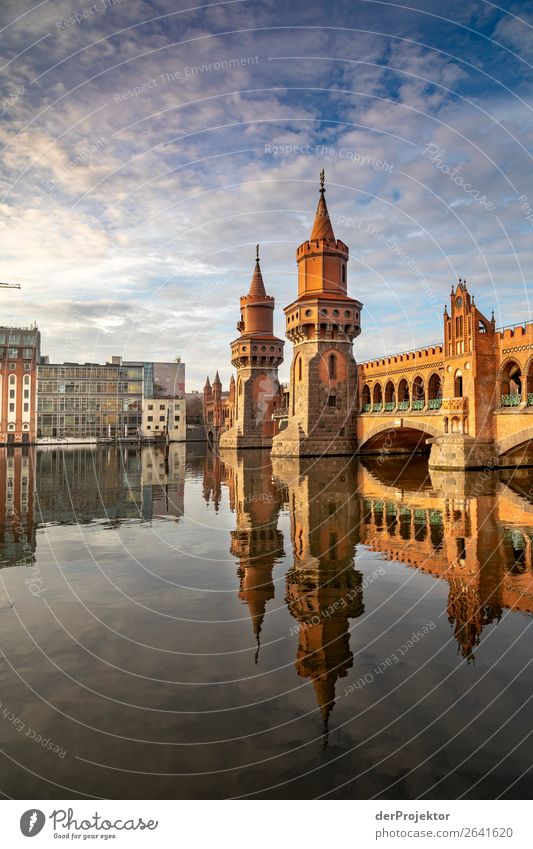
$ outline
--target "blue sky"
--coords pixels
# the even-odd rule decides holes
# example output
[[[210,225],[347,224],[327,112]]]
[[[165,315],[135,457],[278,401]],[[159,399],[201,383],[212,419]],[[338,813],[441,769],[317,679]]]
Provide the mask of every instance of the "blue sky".
[[[30,4],[20,0],[3,0],[0,15],[0,146],[0,280],[22,282],[22,291],[2,290],[3,323],[38,321],[50,360],[104,360],[113,353],[133,358],[186,360],[188,389],[198,388],[217,367],[225,384],[230,376],[229,343],[235,336],[239,296],[247,290],[259,241],[265,285],[276,298],[276,331],[284,337],[283,308],[296,294],[295,248],[309,236],[317,201],[318,171],[326,169],[327,199],[336,235],[350,246],[349,292],[364,303],[362,332],[353,349],[358,360],[441,340],[443,306],[457,277],[465,277],[480,309],[503,325],[529,319],[533,250],[532,106],[533,2],[389,2],[366,0],[333,3],[239,0],[193,6],[193,0],[83,0]]]

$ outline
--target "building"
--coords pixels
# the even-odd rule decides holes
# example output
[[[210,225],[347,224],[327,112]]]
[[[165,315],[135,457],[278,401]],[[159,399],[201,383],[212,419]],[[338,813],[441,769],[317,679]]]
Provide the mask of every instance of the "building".
[[[0,444],[20,444],[31,443],[35,441],[37,423],[36,410],[37,406],[36,399],[37,385],[36,370],[40,355],[40,333],[36,326],[30,327],[0,327],[1,383]]]
[[[179,357],[172,363],[160,362],[143,363],[144,375],[144,387],[142,411],[142,426],[141,430],[142,438],[150,441],[155,439],[166,438],[171,442],[185,441],[187,434],[186,420],[185,365]]]
[[[173,363],[134,361],[125,361],[119,356],[113,356],[106,364],[78,363],[51,364],[43,360],[37,368],[37,438],[50,442],[59,441],[82,442],[116,440],[136,440],[144,436],[149,439],[169,433],[171,442],[185,439],[185,364],[178,360]]]
[[[187,433],[186,426],[186,399],[164,399],[144,398],[142,410],[142,438],[148,440],[168,437],[169,442],[178,442],[185,441]]]
[[[281,401],[278,368],[283,360],[283,342],[273,334],[274,298],[266,293],[259,261],[259,246],[257,246],[256,264],[248,293],[240,298],[240,320],[237,325],[240,335],[231,345],[232,364],[237,370],[236,385],[233,376],[230,388],[231,401],[229,419],[220,440],[220,448],[242,448],[271,447],[274,430],[273,414]]]
[[[49,441],[84,441],[127,439],[138,438],[142,422],[143,382],[143,365],[121,363],[119,358],[114,358],[114,362],[103,364],[84,363],[40,364],[37,371],[38,383],[37,437]]]
[[[294,345],[288,393],[281,386],[279,406],[269,412],[273,421],[262,421],[263,430],[272,428],[272,456],[317,456],[427,452],[431,469],[468,469],[533,465],[533,323],[525,321],[499,329],[477,306],[463,278],[451,289],[450,304],[444,309],[443,339],[440,343],[355,364],[352,349],[353,341],[360,333],[362,304],[347,294],[348,247],[335,237],[325,200],[324,175],[322,171],[318,206],[310,239],[297,248],[298,298],[285,308],[287,337]],[[225,432],[242,416],[238,430],[251,433],[256,426],[254,402],[239,407],[239,393],[232,383],[226,398],[219,385],[211,387],[208,379],[204,391],[204,414],[209,437],[226,442]],[[240,349],[242,338],[232,343],[233,363],[241,370]]]

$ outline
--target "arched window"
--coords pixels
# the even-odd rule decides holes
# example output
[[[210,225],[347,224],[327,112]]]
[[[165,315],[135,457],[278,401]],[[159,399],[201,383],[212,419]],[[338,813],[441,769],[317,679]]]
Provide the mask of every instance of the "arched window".
[[[408,409],[410,401],[409,391],[409,387],[406,379],[402,378],[399,383],[398,388],[398,400],[400,408],[404,410]]]
[[[362,405],[363,411],[368,411],[370,408],[371,399],[370,401],[370,390],[367,384],[364,384],[362,392]]]
[[[424,384],[423,380],[421,376],[417,376],[413,382],[413,410],[420,410],[424,408],[425,402],[425,395]]]
[[[428,384],[428,398],[430,401],[433,400],[441,399],[442,395],[442,385],[440,376],[436,373],[433,373],[430,378]]]
[[[335,354],[330,354],[328,360],[328,364],[329,378],[334,381],[337,377],[337,362]]]
[[[454,397],[463,397],[463,378],[461,370],[457,370],[455,374],[454,381]]]
[[[342,283],[345,284],[346,282],[346,267],[343,263],[342,268]]]
[[[384,398],[386,409],[393,409],[395,405],[395,389],[393,381],[389,380],[385,387],[385,394]]]
[[[301,381],[302,381],[302,359],[301,355],[298,359],[298,380]]]
[[[501,402],[503,406],[517,406],[521,403],[522,387],[522,375],[520,366],[514,361],[510,361],[505,366],[501,375]]]
[[[374,410],[379,410],[382,406],[382,388],[380,383],[375,383],[373,390],[373,406]]]

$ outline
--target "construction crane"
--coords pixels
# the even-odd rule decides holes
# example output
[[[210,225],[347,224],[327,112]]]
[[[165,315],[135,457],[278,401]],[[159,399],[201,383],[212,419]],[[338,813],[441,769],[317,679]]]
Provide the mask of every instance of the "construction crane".
[[[20,284],[16,283],[12,283],[0,282],[0,288],[8,288],[19,289],[21,288]]]

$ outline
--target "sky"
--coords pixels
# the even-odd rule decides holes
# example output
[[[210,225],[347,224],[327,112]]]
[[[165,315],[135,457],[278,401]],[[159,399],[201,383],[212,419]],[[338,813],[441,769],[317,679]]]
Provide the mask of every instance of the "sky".
[[[258,242],[265,286],[276,299],[275,332],[284,339],[284,309],[297,295],[295,250],[310,234],[318,197],[320,168],[326,171],[326,197],[335,232],[349,247],[348,292],[363,302],[362,331],[353,348],[357,361],[441,341],[443,308],[458,277],[465,278],[480,310],[503,326],[530,319],[533,270],[533,95],[533,2],[407,0],[404,4],[374,0],[239,0],[195,4],[193,0],[40,0],[2,0],[0,11],[0,282],[19,282],[22,290],[0,289],[2,324],[38,324],[49,361],[104,361],[115,353],[128,359],[171,360],[180,355],[186,364],[187,390],[198,389],[217,368],[226,386],[231,373],[229,342],[236,337],[240,295],[248,291]],[[287,378],[292,346],[287,341],[281,376]]]

